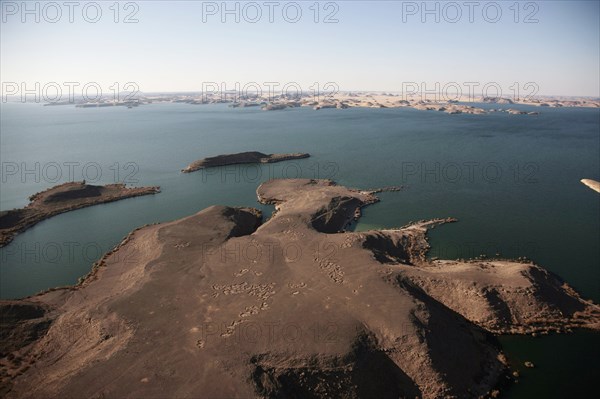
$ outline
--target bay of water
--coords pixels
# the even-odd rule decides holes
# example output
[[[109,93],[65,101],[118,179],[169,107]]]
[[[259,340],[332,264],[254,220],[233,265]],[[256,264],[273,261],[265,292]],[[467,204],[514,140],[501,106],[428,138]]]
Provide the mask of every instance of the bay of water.
[[[511,107],[539,111],[541,115],[453,115],[409,109],[325,109],[317,111],[305,108],[267,112],[254,108],[229,108],[223,105],[153,104],[131,109],[115,107],[97,109],[10,103],[1,105],[0,155],[2,164],[1,211],[27,205],[29,195],[65,181],[86,179],[89,184],[124,182],[136,185],[160,185],[161,194],[135,198],[70,212],[48,219],[22,234],[0,252],[0,298],[23,297],[51,287],[72,284],[89,271],[92,263],[133,229],[144,224],[172,220],[187,216],[214,204],[258,207],[268,215],[273,208],[256,203],[256,186],[270,178],[295,177],[330,178],[346,186],[368,189],[399,184],[405,188],[400,192],[380,194],[381,202],[365,209],[356,230],[400,226],[414,220],[454,216],[460,222],[435,228],[431,233],[432,255],[441,258],[468,258],[483,254],[513,258],[526,256],[561,276],[584,296],[600,302],[600,196],[579,182],[583,178],[600,179],[600,109]],[[525,337],[503,339],[503,344],[513,359],[539,355],[538,368],[529,371],[509,392],[507,397],[564,396],[546,370],[567,364],[545,352],[583,353],[591,346],[598,348],[598,334],[578,332],[574,334],[535,340]],[[214,155],[253,150],[264,152],[309,152],[311,158],[269,165],[220,168],[183,175],[180,170],[194,160]],[[599,376],[598,366],[585,360],[576,364],[568,363],[571,375],[585,391]],[[540,384],[549,384],[555,389],[535,391]]]

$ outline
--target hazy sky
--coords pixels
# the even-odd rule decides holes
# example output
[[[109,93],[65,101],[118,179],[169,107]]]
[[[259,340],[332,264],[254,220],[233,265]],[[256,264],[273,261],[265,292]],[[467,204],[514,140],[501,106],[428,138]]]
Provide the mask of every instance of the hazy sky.
[[[35,83],[96,82],[105,90],[113,83],[135,82],[142,91],[201,91],[203,82],[226,82],[229,89],[234,83],[295,82],[305,91],[314,83],[334,82],[343,90],[401,91],[405,82],[426,82],[428,90],[454,81],[467,91],[466,82],[477,82],[475,93],[484,85],[496,82],[506,95],[517,86],[523,91],[534,90],[525,83],[533,82],[542,94],[600,96],[600,9],[598,1],[569,1],[505,2],[428,2],[425,6],[433,13],[423,14],[423,2],[384,1],[380,2],[352,1],[318,2],[318,22],[313,1],[238,2],[236,12],[222,16],[223,2],[179,1],[146,1],[120,2],[116,8],[113,1],[74,1],[71,24],[68,6],[61,0],[51,5],[46,2],[29,2],[26,7],[33,13],[25,14],[21,3],[2,0],[1,42],[1,82],[26,82],[29,88]],[[132,12],[137,23],[124,23],[124,18]],[[332,13],[337,22],[324,23],[325,16]],[[225,7],[235,11],[236,2],[229,2]],[[96,18],[96,3],[103,14]],[[119,8],[118,22],[113,21]],[[297,17],[298,5],[303,15]],[[271,9],[273,22],[268,20]]]

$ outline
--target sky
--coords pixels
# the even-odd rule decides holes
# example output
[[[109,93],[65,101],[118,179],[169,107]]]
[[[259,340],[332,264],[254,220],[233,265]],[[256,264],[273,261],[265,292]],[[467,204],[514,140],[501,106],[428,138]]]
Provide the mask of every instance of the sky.
[[[454,2],[358,1],[258,1],[254,2],[150,1],[86,1],[26,2],[1,0],[0,69],[3,92],[20,88],[34,89],[37,82],[44,88],[53,81],[66,91],[65,82],[76,82],[75,93],[88,83],[94,83],[106,92],[132,81],[142,92],[201,91],[213,82],[231,90],[255,82],[263,89],[293,84],[305,91],[331,82],[341,90],[401,92],[413,83],[426,90],[446,89],[468,92],[493,94],[498,88],[504,96],[515,93],[549,95],[600,96],[600,1],[458,1]]]

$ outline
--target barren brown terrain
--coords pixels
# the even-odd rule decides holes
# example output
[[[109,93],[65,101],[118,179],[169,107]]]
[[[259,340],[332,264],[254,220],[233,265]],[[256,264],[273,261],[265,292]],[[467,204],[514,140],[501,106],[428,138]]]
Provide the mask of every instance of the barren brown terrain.
[[[78,286],[50,291],[21,300],[1,302],[2,336],[0,372],[4,396],[10,398],[69,397],[108,398],[212,398],[255,397],[278,398],[310,397],[319,398],[477,397],[491,393],[507,375],[507,362],[493,334],[567,331],[575,327],[600,329],[600,307],[583,299],[557,276],[532,263],[505,260],[433,261],[427,259],[427,230],[455,219],[424,220],[401,228],[363,232],[345,232],[348,222],[361,214],[357,210],[379,200],[373,191],[350,190],[327,180],[292,179],[267,181],[256,190],[259,201],[276,205],[275,214],[264,223],[258,209],[214,206],[181,220],[142,227],[128,235],[118,247],[104,256]]]

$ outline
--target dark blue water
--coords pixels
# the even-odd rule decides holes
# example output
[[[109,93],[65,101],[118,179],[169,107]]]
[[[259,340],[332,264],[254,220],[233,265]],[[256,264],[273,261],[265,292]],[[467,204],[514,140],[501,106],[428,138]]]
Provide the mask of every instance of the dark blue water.
[[[4,210],[26,205],[29,195],[64,181],[85,179],[92,184],[123,182],[136,185],[160,185],[163,193],[88,208],[56,216],[30,229],[0,251],[0,298],[17,298],[51,287],[73,283],[88,272],[92,263],[136,226],[185,217],[213,204],[256,206],[269,213],[272,209],[256,203],[255,188],[269,178],[296,177],[331,178],[344,185],[361,188],[401,185],[406,188],[402,192],[381,194],[382,202],[366,209],[357,229],[401,226],[412,220],[453,216],[460,222],[438,228],[431,233],[432,255],[441,258],[467,258],[483,254],[510,257],[527,256],[562,277],[585,296],[600,302],[600,196],[579,182],[583,178],[600,179],[600,109],[558,109],[511,106],[542,112],[537,116],[497,114],[483,115],[452,115],[408,109],[327,109],[316,111],[304,108],[267,112],[252,108],[231,109],[223,105],[154,104],[132,109],[121,108],[78,109],[70,106],[44,107],[38,104],[2,104],[1,135],[2,188],[0,192],[0,208]],[[272,165],[228,167],[190,174],[179,173],[191,161],[208,156],[249,150],[268,152],[310,152],[311,158]],[[586,347],[598,344],[598,334],[578,333],[535,341],[525,337],[502,340],[508,352],[514,358],[527,357],[530,350],[585,355]],[[512,386],[509,397],[562,397],[565,392],[557,388],[535,391],[541,384],[552,386],[547,369],[564,366],[563,357],[544,354],[518,385]],[[594,375],[576,381],[586,389],[599,377],[598,366],[585,360],[578,364],[568,363],[571,375]]]

